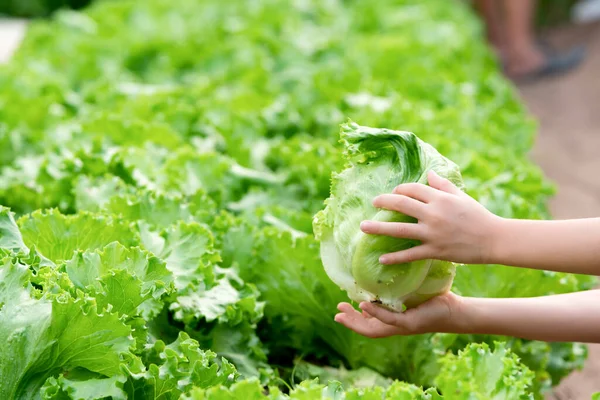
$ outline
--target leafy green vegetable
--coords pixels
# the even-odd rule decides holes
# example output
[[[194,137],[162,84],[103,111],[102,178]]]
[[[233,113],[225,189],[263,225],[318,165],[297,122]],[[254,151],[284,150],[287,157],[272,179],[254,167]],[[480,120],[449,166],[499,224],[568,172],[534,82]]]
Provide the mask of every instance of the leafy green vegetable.
[[[173,291],[172,286],[173,277],[161,260],[137,247],[128,249],[116,242],[112,242],[100,250],[82,252],[78,251],[70,260],[65,263],[65,271],[75,288],[90,293],[105,307],[109,304],[120,314],[125,314],[130,316],[139,314],[146,318],[150,318],[157,315],[162,309],[162,297]]]
[[[479,398],[530,393],[537,398],[584,362],[587,353],[584,344],[536,342],[505,337],[439,334],[371,340],[355,334],[332,321],[337,303],[349,297],[325,273],[315,233],[327,236],[327,218],[313,227],[313,216],[321,210],[333,184],[332,204],[346,198],[347,181],[331,178],[332,172],[357,173],[368,167],[359,157],[377,155],[371,162],[399,182],[402,170],[389,163],[400,154],[366,134],[385,126],[396,142],[424,151],[417,164],[403,159],[414,181],[443,158],[425,149],[424,141],[459,166],[466,190],[493,212],[509,218],[548,218],[546,203],[554,188],[527,158],[535,130],[512,86],[502,78],[492,53],[485,46],[480,25],[463,2],[390,0],[264,1],[127,0],[95,2],[82,12],[60,10],[47,19],[33,21],[12,61],[0,67],[0,275],[0,335],[6,345],[0,353],[0,397],[64,399],[75,398],[262,398]],[[443,281],[458,293],[470,296],[525,297],[587,289],[596,283],[589,277],[492,265],[447,267]],[[368,188],[363,179],[355,179],[359,204],[401,182]],[[347,209],[352,218],[374,217],[378,211],[366,206]],[[339,123],[349,118],[364,126],[345,130],[346,142],[339,143]],[[495,340],[505,343],[503,350],[488,351]],[[362,276],[363,283],[375,292],[379,285]],[[329,218],[339,213],[331,207],[319,214]],[[397,133],[399,129],[418,133],[420,139]],[[436,280],[425,297],[441,289]],[[494,374],[476,374],[487,365]],[[390,244],[371,238],[383,250]],[[353,251],[364,259],[370,251]],[[512,392],[501,391],[512,381]],[[358,224],[346,232],[357,234]]]
[[[416,182],[426,184],[428,171],[434,171],[462,189],[463,181],[457,165],[440,154],[432,147],[409,132],[364,127],[352,122],[342,126],[341,139],[344,143],[347,168],[333,177],[331,196],[326,201],[326,208],[315,216],[314,231],[321,244],[321,257],[328,276],[347,293],[352,300],[375,302],[396,311],[417,306],[425,301],[450,289],[455,273],[454,263],[432,260],[425,260],[386,267],[379,262],[380,255],[408,249],[418,244],[418,241],[365,234],[360,229],[360,222],[368,219],[385,222],[417,222],[414,218],[392,210],[376,209],[371,202],[379,194],[390,193],[399,184]]]
[[[18,228],[13,215],[8,208],[0,206],[0,249],[4,249],[17,251],[24,250],[28,251],[28,249],[23,241],[22,235]]]
[[[457,355],[449,355],[441,360],[443,366],[436,380],[436,385],[447,395],[455,394],[470,399],[530,399],[531,395],[529,391],[534,375],[528,368],[519,363],[518,357],[507,350],[505,344],[497,343],[493,352],[487,345],[469,345]]]
[[[271,389],[267,394],[257,381],[247,380],[239,382],[228,388],[214,387],[207,390],[195,389],[183,398],[194,400],[199,399],[235,399],[239,398],[258,399],[266,398],[273,399],[413,399],[425,400],[459,398],[470,399],[531,399],[528,389],[533,373],[518,363],[518,358],[499,343],[493,352],[487,345],[472,344],[458,354],[445,356],[440,360],[444,366],[438,379],[439,389],[430,388],[425,390],[420,387],[402,382],[388,382],[367,370],[355,370],[356,375],[349,371],[328,369],[322,376],[329,379],[327,384],[320,384],[317,379],[307,379],[294,388],[288,395],[283,395],[278,389]],[[321,368],[314,366],[305,366],[309,376],[311,370],[315,372]],[[372,385],[373,379],[381,385]],[[354,387],[348,388],[349,383],[354,382]]]
[[[132,345],[131,329],[119,320],[118,315],[107,310],[100,309],[93,298],[79,297],[75,298],[63,292],[53,293],[49,291],[40,296],[29,282],[31,272],[27,266],[6,257],[0,270],[0,305],[0,338],[5,345],[0,356],[3,361],[0,367],[0,395],[4,398],[16,398],[33,399],[44,383],[46,379],[70,370],[83,369],[108,378],[119,374],[121,363]]]
[[[139,239],[136,234],[126,222],[113,216],[97,215],[89,213],[82,213],[72,216],[64,215],[54,209],[43,212],[37,211],[18,220],[25,244],[30,247],[34,246],[43,254],[51,260],[57,262],[70,259],[76,250],[94,250],[99,249],[110,243],[117,241],[126,246],[139,243]]]

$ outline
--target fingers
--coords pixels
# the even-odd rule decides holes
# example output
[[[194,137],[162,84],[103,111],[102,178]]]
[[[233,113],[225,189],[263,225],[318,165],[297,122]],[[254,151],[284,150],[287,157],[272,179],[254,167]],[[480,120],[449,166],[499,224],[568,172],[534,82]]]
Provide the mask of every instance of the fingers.
[[[425,184],[413,183],[401,184],[394,189],[392,194],[403,195],[422,202],[427,203],[431,202],[438,194],[436,190],[456,195],[461,195],[464,193],[450,181],[437,174],[433,169],[428,172],[428,182],[430,186],[424,185]]]
[[[351,304],[347,303],[340,303],[338,306],[338,310],[344,313],[348,313],[357,312]]]
[[[363,221],[360,226],[361,230],[365,233],[369,234],[389,236],[399,238],[419,240],[425,240],[425,230],[423,226],[415,223],[398,223],[390,222],[368,221]]]
[[[450,181],[446,179],[439,176],[435,171],[431,170],[428,174],[428,182],[432,188],[440,190],[444,192],[456,195],[461,195],[464,193]]]
[[[361,302],[359,306],[362,311],[358,311],[348,303],[340,303],[337,308],[342,312],[335,315],[335,321],[364,336],[375,338],[387,337],[394,335],[413,335],[434,332],[457,332],[456,317],[460,318],[460,307],[456,305],[461,297],[448,292],[439,296],[434,297],[414,308],[409,309],[404,312],[393,312],[370,302]]]
[[[422,202],[427,203],[434,199],[436,195],[436,191],[431,187],[422,184],[416,183],[408,183],[397,186],[393,191],[392,194],[403,195],[409,197]]]
[[[376,207],[399,212],[417,219],[421,219],[425,213],[425,204],[412,198],[401,195],[389,194],[384,194],[376,197],[373,201],[373,205]]]
[[[426,244],[420,245],[404,250],[398,252],[385,254],[381,256],[379,260],[381,264],[390,265],[407,263],[422,260],[428,259],[435,258],[432,249]]]
[[[389,325],[399,326],[401,323],[403,314],[399,313],[392,312],[376,305],[366,302],[362,302],[359,306],[362,310],[370,315],[375,318]]]
[[[386,324],[380,320],[372,317],[368,318],[364,317],[362,313],[356,310],[349,303],[339,303],[338,309],[342,312],[335,315],[335,321],[339,323],[361,335],[372,338],[380,338],[400,334],[401,330],[394,326]]]

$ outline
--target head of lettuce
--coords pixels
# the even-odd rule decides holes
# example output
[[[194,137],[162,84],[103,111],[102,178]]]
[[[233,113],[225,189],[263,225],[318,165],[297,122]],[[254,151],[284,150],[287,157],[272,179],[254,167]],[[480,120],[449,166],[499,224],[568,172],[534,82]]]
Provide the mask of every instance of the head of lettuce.
[[[360,223],[365,220],[392,222],[418,222],[413,218],[395,211],[375,208],[372,203],[374,198],[380,194],[389,193],[399,184],[414,182],[426,184],[428,172],[432,170],[462,189],[464,185],[458,166],[440,154],[435,148],[421,140],[411,132],[365,127],[352,122],[341,125],[341,141],[344,145],[345,169],[332,175],[331,194],[325,202],[325,208],[316,214],[313,223],[313,230],[320,243],[320,254],[326,273],[334,283],[347,292],[350,299],[357,302],[365,301],[377,303],[390,310],[397,311],[415,307],[431,298],[446,292],[451,288],[457,266],[450,262],[435,260],[424,260],[394,265],[384,265],[379,262],[380,255],[400,251],[418,245],[419,241],[362,233]]]

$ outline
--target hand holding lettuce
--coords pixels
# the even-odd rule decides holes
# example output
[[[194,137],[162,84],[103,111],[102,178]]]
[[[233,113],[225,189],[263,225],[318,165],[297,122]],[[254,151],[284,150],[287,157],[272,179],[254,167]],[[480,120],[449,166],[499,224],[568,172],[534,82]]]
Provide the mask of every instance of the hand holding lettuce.
[[[377,196],[372,203],[377,207],[406,214],[418,219],[418,224],[396,223],[388,223],[376,221],[362,221],[361,230],[365,233],[373,235],[382,235],[403,239],[419,239],[421,245],[383,256],[379,258],[382,264],[391,265],[426,259],[433,259],[470,264],[486,263],[490,261],[494,240],[494,234],[498,229],[501,219],[489,211],[483,206],[448,180],[431,170],[428,174],[428,185],[410,183],[398,185],[392,193]]]
[[[458,167],[412,133],[363,127],[351,122],[343,126],[341,136],[345,147],[346,169],[333,177],[331,196],[314,220],[314,231],[321,243],[321,259],[329,278],[347,292],[350,299],[359,303],[360,312],[347,302],[339,303],[336,321],[362,335],[373,338],[441,332],[446,333],[501,335],[552,342],[600,342],[600,323],[596,306],[600,298],[600,291],[588,291],[543,297],[490,299],[461,296],[450,292],[456,269],[456,263],[473,264],[493,263],[573,273],[599,274],[596,250],[600,242],[600,218],[563,221],[539,221],[502,218],[492,213],[462,190],[464,186]]]
[[[417,138],[414,133],[364,127],[351,122],[342,126],[341,139],[345,146],[346,167],[341,173],[333,175],[331,195],[326,201],[326,207],[315,216],[313,227],[316,237],[321,242],[320,251],[324,267],[330,279],[347,292],[351,299],[358,302],[364,301],[376,303],[392,311],[415,307],[429,299],[450,290],[457,265],[451,262],[427,259],[384,265],[379,260],[384,255],[419,248],[420,242],[414,238],[367,234],[360,230],[361,222],[367,220],[376,221],[384,224],[399,223],[406,227],[417,227],[417,219],[398,210],[378,208],[372,204],[373,198],[385,193],[391,193],[399,183],[427,183],[428,171],[435,171],[462,189],[463,183],[458,166],[443,156],[433,147]]]

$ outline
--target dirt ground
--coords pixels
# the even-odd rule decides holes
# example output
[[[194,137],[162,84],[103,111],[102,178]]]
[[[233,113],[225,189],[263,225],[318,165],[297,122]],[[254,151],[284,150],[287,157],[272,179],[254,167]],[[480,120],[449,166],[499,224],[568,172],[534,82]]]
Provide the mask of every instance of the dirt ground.
[[[545,34],[552,42],[559,46],[565,46],[576,43],[585,43],[588,49],[588,56],[585,62],[578,70],[567,75],[542,81],[519,88],[522,97],[531,112],[539,121],[540,130],[536,145],[532,152],[532,159],[541,166],[549,179],[557,183],[558,191],[550,206],[554,218],[559,219],[600,216],[600,180],[597,176],[600,170],[600,22],[585,26],[569,26],[554,30]],[[552,400],[589,400],[592,394],[600,391],[600,345],[591,345],[589,358],[583,370],[575,372],[563,381],[547,399]]]

